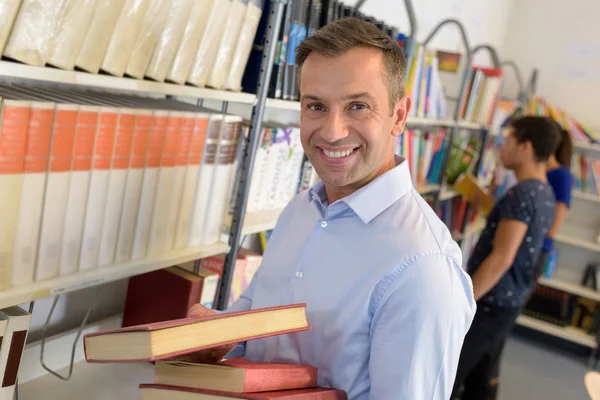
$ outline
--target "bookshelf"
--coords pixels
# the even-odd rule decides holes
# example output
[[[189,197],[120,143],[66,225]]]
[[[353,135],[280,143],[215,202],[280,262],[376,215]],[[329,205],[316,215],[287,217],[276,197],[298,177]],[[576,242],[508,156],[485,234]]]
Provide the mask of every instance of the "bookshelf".
[[[555,236],[555,241],[574,247],[593,251],[599,253],[600,253],[600,243],[594,242],[590,240],[584,240],[576,237],[561,233],[560,233]]]
[[[171,252],[155,257],[142,260],[136,260],[86,271],[38,282],[22,287],[15,287],[0,291],[0,308],[37,300],[47,297],[64,294],[86,288],[131,277],[137,275],[169,267],[175,265],[215,255],[226,253],[229,249],[227,244],[219,242],[211,245]]]
[[[562,339],[590,348],[595,349],[597,345],[595,337],[587,334],[580,329],[569,326],[563,327],[549,323],[539,319],[534,318],[524,315],[520,315],[517,319],[517,325],[550,335]]]
[[[590,288],[585,287],[579,284],[569,282],[556,278],[547,279],[545,278],[540,278],[538,283],[543,286],[552,288],[572,294],[574,294],[582,297],[600,302],[600,292]]]

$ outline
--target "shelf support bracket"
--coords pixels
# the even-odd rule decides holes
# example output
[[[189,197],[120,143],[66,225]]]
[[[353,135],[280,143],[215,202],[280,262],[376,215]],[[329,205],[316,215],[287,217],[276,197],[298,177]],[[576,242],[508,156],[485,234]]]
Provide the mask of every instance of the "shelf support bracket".
[[[62,380],[67,381],[71,378],[74,366],[74,362],[75,354],[79,340],[93,309],[96,305],[100,289],[96,288],[92,300],[80,325],[73,343],[71,351],[68,375],[65,376],[60,374],[46,365],[44,358],[45,345],[46,339],[46,333],[52,316],[54,312],[61,295],[55,296],[53,303],[43,328],[42,333],[41,343],[40,362],[43,368],[51,374]]]
[[[523,96],[525,95],[524,90],[524,84],[520,69],[519,69],[517,65],[514,61],[510,60],[506,60],[501,62],[501,66],[504,70],[504,67],[510,67],[513,71],[515,75],[518,87],[518,100],[523,101]]]
[[[486,50],[489,54],[493,64],[495,68],[501,68],[502,64],[501,63],[497,52],[495,48],[492,46],[488,44],[480,44],[476,46],[471,50],[472,56],[473,56],[478,52],[482,50]]]

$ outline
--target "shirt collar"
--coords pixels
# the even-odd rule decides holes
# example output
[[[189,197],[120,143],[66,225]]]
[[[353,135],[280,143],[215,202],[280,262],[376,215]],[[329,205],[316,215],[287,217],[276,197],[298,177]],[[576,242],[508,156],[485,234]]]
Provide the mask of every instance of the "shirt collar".
[[[396,167],[380,176],[365,186],[348,196],[335,203],[342,202],[352,209],[363,222],[367,224],[377,216],[393,204],[413,188],[410,172],[405,158],[396,155],[395,158]],[[320,179],[310,190],[310,195],[311,201],[317,201],[327,206],[327,201],[324,184]]]

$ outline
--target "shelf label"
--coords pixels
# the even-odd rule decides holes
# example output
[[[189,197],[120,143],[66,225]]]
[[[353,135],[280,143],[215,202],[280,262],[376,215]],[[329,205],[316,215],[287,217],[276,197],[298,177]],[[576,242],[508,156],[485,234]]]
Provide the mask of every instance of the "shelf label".
[[[50,295],[54,296],[55,295],[60,295],[65,293],[74,291],[88,287],[96,286],[105,282],[107,278],[101,277],[91,279],[71,284],[66,286],[58,287],[54,288],[50,290]]]

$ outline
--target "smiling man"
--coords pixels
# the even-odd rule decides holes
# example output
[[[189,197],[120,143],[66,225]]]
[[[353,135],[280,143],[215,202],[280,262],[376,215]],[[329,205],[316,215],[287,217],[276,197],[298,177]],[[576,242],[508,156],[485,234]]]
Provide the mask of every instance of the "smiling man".
[[[296,60],[300,70],[299,80],[301,95],[301,132],[303,148],[321,179],[315,187],[298,195],[284,210],[271,237],[260,268],[248,289],[229,311],[238,311],[301,302],[307,303],[307,317],[312,327],[311,331],[248,342],[240,347],[241,355],[256,361],[306,363],[319,368],[319,385],[347,390],[350,399],[365,400],[447,400],[451,392],[463,339],[470,326],[475,310],[471,281],[461,267],[461,252],[445,226],[413,187],[407,162],[394,154],[394,140],[403,131],[411,100],[404,95],[405,58],[397,44],[373,25],[354,19],[342,19],[319,30],[298,47]],[[201,315],[211,312],[199,306],[191,314]]]

